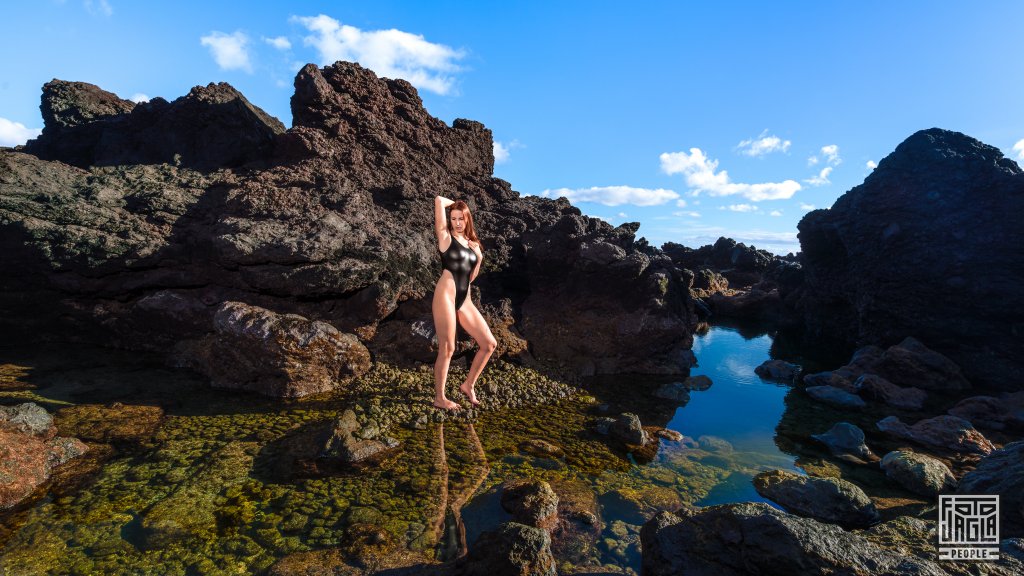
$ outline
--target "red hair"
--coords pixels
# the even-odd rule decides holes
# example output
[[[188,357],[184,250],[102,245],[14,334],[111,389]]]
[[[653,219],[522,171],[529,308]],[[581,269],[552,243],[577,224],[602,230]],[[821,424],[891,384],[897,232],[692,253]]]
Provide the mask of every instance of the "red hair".
[[[462,210],[466,220],[465,235],[468,239],[478,244],[481,244],[476,234],[471,213],[470,213],[468,205],[462,200],[456,200],[450,207],[448,222],[448,230],[450,234],[452,233],[451,216],[451,212],[457,210]]]

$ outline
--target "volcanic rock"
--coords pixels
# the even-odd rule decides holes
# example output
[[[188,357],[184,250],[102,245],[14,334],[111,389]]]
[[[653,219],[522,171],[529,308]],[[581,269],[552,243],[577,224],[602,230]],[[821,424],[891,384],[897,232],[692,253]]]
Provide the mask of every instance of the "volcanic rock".
[[[754,487],[760,495],[777,503],[791,513],[829,523],[838,524],[848,527],[867,527],[878,522],[880,518],[878,512],[870,498],[856,485],[838,478],[814,478],[780,470],[772,470],[757,474],[752,480]]]
[[[947,492],[955,488],[957,483],[955,478],[947,466],[937,459],[921,454],[902,450],[888,453],[881,459],[880,465],[888,477],[908,490],[933,499],[941,492]]]
[[[939,576],[946,574],[935,563],[883,550],[862,537],[836,526],[784,513],[765,503],[737,503],[692,510],[683,508],[675,514],[663,511],[646,523],[641,530],[643,574],[652,576],[682,574],[713,574],[724,576],[752,574],[841,574],[864,575],[882,573],[890,574]]]
[[[889,346],[912,336],[954,361],[977,384],[1018,391],[1024,359],[1024,339],[1017,334],[1024,323],[1024,307],[1012,304],[1024,301],[1024,251],[1006,248],[1019,245],[1020,229],[1015,215],[1024,211],[1024,171],[996,148],[959,133],[933,128],[915,133],[882,160],[862,184],[846,192],[829,208],[809,212],[798,225],[805,279],[801,302],[807,328],[815,335],[839,335],[848,342]],[[884,371],[879,373],[900,386],[921,386],[917,383],[900,381]]]
[[[877,423],[877,427],[882,431],[894,437],[907,439],[932,448],[956,453],[989,454],[994,448],[990,442],[966,420],[950,415],[942,415],[919,421],[911,426],[907,426],[896,416],[887,417]]]

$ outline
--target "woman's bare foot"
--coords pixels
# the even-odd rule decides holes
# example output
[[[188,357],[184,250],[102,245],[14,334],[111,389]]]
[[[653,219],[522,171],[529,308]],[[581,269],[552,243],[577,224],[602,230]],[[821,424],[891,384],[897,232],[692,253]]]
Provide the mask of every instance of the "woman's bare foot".
[[[436,398],[433,404],[433,406],[441,409],[457,411],[463,408],[457,403],[447,399],[448,398],[442,398],[439,402]]]
[[[465,382],[458,388],[463,394],[467,396],[473,406],[479,406],[480,402],[476,398],[474,389],[470,386],[467,391],[466,383]]]

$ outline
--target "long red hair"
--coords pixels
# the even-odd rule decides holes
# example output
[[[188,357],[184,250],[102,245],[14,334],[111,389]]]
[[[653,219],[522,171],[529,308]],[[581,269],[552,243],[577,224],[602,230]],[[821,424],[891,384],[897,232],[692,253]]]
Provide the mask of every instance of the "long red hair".
[[[460,210],[462,211],[466,221],[465,232],[465,236],[470,240],[477,243],[482,248],[482,246],[476,234],[472,216],[466,203],[462,200],[456,200],[450,207],[448,222],[448,230],[451,235],[453,231],[451,223],[451,211]]]

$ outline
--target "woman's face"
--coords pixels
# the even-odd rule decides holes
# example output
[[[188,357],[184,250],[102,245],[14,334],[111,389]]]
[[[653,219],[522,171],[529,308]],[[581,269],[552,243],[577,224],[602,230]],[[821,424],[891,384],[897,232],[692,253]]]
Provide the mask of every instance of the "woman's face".
[[[463,210],[451,210],[450,219],[453,230],[454,231],[460,234],[464,233],[466,222],[465,216]]]

